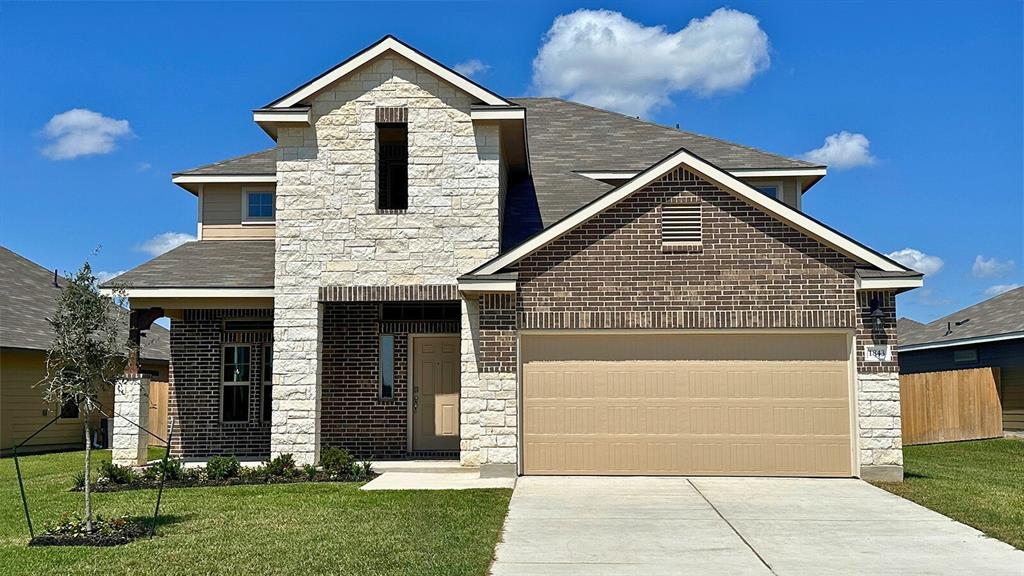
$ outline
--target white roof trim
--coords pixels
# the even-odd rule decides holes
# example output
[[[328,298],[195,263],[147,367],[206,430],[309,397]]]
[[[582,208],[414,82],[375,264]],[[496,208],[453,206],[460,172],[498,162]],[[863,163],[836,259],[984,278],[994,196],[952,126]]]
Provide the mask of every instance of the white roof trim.
[[[510,102],[431,59],[418,51],[391,36],[387,36],[380,41],[338,65],[307,84],[274,102],[267,107],[278,108],[291,107],[318,92],[384,53],[390,51],[394,52],[420,66],[442,79],[489,105],[509,106]]]
[[[826,176],[827,168],[806,168],[804,169],[742,169],[725,170],[723,171],[737,178],[770,177],[777,177]],[[581,171],[576,173],[582,176],[596,180],[612,180],[633,178],[642,172],[628,171],[604,170],[606,171]]]
[[[274,288],[128,288],[125,290],[127,298],[255,298],[274,298]],[[108,295],[113,293],[112,289],[106,287],[100,291]]]
[[[786,205],[761,193],[733,176],[685,150],[681,149],[630,180],[554,224],[518,247],[486,263],[470,274],[483,275],[496,273],[570,231],[587,220],[656,180],[672,169],[682,165],[736,194],[740,198],[842,252],[885,271],[907,271],[904,267],[865,247]]]
[[[975,344],[1024,338],[1024,331],[1004,334],[966,338],[955,340],[907,345],[897,345],[897,352],[904,352],[929,349],[941,348]]]
[[[276,183],[277,179],[276,175],[258,174],[260,175],[180,175],[172,177],[172,183],[177,184],[223,183]]]
[[[253,112],[253,120],[258,123],[260,122],[281,123],[294,123],[311,124],[311,114],[310,110],[290,110],[284,109],[279,111],[257,110]]]
[[[727,171],[734,176],[743,178],[754,177],[780,177],[803,176],[825,176],[827,173],[827,168],[798,168],[776,169],[735,169]]]
[[[516,280],[471,280],[459,280],[458,287],[459,291],[466,292],[516,292]]]
[[[909,289],[918,288],[923,286],[923,277],[883,278],[863,278],[858,275],[855,279],[855,290],[880,290],[903,289]]]
[[[471,110],[471,119],[475,121],[486,120],[524,120],[526,117],[525,109],[475,109]]]

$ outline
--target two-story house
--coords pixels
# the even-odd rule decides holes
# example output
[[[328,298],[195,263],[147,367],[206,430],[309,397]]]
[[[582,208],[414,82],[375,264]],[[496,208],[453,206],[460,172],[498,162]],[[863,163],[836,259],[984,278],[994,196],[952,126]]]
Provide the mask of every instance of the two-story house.
[[[922,285],[920,275],[803,213],[802,198],[826,173],[827,168],[564,100],[502,97],[389,36],[254,112],[254,119],[276,143],[271,149],[175,173],[172,180],[197,198],[198,238],[114,279],[127,286],[136,318],[171,317],[170,415],[174,423],[173,454],[190,460],[225,454],[255,458],[290,453],[301,463],[316,462],[321,447],[342,446],[367,459],[456,458],[486,474],[691,474],[902,477],[895,293]]]

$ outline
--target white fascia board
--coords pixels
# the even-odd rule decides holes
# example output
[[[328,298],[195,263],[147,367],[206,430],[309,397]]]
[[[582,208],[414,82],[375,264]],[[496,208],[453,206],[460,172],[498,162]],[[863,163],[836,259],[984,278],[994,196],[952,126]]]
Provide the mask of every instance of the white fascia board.
[[[908,345],[898,345],[896,348],[897,352],[905,352],[921,350],[943,348],[984,343],[1017,339],[1024,339],[1024,332],[1014,332],[1005,334],[967,338],[956,340]]]
[[[516,292],[516,280],[460,280],[458,284],[458,289],[463,292]]]
[[[484,275],[496,273],[570,231],[587,220],[658,179],[671,170],[681,165],[709,180],[731,191],[749,203],[842,252],[884,271],[907,271],[904,267],[865,247],[790,207],[761,193],[735,177],[685,150],[681,149],[630,180],[562,219],[518,247],[501,256],[490,261],[471,273],[473,275]]]
[[[126,288],[125,295],[130,298],[274,298],[274,288]],[[100,291],[107,295],[113,295],[113,289],[105,288]]]
[[[293,106],[323,89],[386,52],[392,51],[416,64],[449,83],[489,105],[508,106],[510,102],[442,65],[394,38],[389,36],[342,63],[301,88],[285,96],[268,106],[274,108],[285,108]]]
[[[475,109],[471,110],[471,118],[473,121],[492,120],[524,120],[526,117],[524,109],[516,109]]]
[[[276,111],[258,110],[253,112],[253,120],[258,123],[262,122],[271,123],[303,124],[308,125],[311,123],[310,116],[310,110],[288,110]]]
[[[923,286],[923,277],[883,278],[862,278],[858,275],[855,280],[855,286],[856,290],[878,290],[909,289],[918,288]]]
[[[276,175],[270,175],[263,174],[259,175],[180,175],[172,177],[172,183],[177,184],[229,183],[276,183],[277,179]]]
[[[789,177],[812,176],[825,176],[827,173],[827,168],[796,168],[794,169],[735,169],[727,171],[732,175],[740,178],[763,177]]]

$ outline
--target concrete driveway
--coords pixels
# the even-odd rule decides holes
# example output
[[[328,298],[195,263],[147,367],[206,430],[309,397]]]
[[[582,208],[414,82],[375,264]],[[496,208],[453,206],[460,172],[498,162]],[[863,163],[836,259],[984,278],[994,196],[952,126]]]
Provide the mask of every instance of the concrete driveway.
[[[516,486],[492,571],[495,576],[584,575],[808,575],[841,574],[874,575],[975,574],[1024,576],[1024,553],[962,524],[858,480],[840,479],[523,477]]]

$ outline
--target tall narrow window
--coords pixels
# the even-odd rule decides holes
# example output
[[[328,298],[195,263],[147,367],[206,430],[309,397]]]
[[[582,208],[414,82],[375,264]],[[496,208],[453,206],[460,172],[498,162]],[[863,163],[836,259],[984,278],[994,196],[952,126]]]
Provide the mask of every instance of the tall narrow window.
[[[378,210],[404,210],[408,208],[408,129],[406,123],[376,123],[378,153],[377,157],[378,185]]]
[[[265,344],[262,350],[262,368],[261,372],[262,388],[262,392],[261,396],[262,402],[262,419],[265,423],[271,421],[272,405],[272,375],[273,371],[272,354],[272,344]]]
[[[244,422],[248,420],[248,412],[250,388],[250,350],[248,346],[224,346],[223,351],[222,409],[222,421],[227,422]]]
[[[390,334],[380,334],[379,349],[380,397],[383,399],[392,399],[394,396],[394,335]]]
[[[247,202],[246,219],[251,221],[272,220],[274,207],[273,192],[246,192]]]

